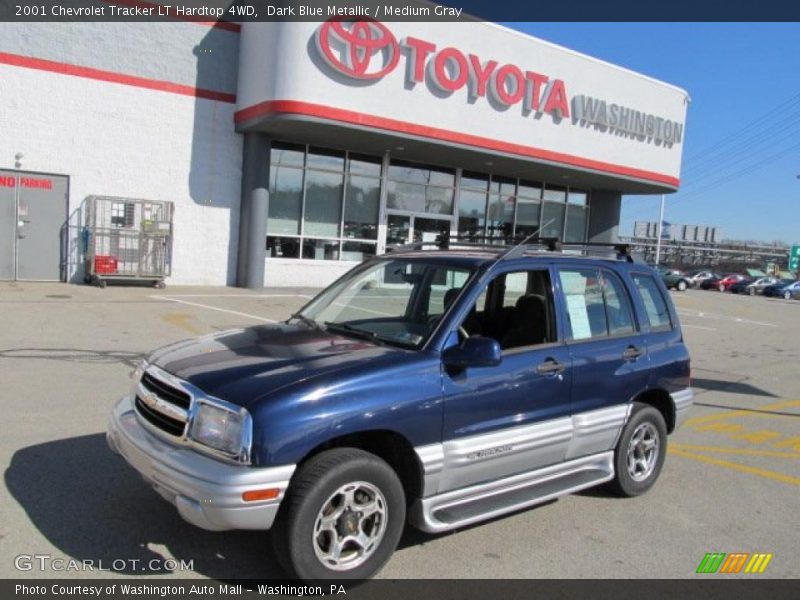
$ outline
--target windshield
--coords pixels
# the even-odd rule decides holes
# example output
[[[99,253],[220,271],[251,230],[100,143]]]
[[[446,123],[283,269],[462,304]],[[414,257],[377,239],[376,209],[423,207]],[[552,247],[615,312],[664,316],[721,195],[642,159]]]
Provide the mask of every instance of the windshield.
[[[410,348],[418,348],[422,346],[473,273],[474,269],[400,259],[381,261],[354,271],[323,292],[298,315],[334,333]]]

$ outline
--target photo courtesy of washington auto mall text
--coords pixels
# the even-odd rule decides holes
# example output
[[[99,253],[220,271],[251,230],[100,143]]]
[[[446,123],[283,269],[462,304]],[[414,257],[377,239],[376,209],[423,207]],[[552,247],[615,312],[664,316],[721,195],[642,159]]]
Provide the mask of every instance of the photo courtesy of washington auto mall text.
[[[42,584],[15,584],[13,590],[15,597],[46,598],[121,598],[125,597],[148,598],[214,598],[218,597],[251,598],[266,596],[301,597],[310,596],[347,596],[346,586],[340,583],[320,585],[306,585],[275,583],[248,583],[247,585],[239,583],[164,583],[159,582],[149,583],[95,583],[91,585],[72,583]]]

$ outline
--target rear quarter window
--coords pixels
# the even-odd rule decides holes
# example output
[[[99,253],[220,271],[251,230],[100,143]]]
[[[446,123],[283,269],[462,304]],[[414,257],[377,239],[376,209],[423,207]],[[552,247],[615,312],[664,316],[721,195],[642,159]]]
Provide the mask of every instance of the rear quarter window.
[[[645,313],[651,329],[661,329],[665,330],[673,328],[666,299],[663,294],[654,277],[640,273],[632,273],[631,276],[645,308]]]

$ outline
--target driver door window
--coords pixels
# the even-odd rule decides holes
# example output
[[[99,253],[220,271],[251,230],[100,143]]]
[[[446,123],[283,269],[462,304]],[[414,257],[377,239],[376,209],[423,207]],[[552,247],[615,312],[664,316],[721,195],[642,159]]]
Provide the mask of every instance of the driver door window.
[[[537,270],[519,271],[501,274],[487,284],[475,305],[461,325],[469,335],[480,335],[495,338],[504,350],[551,343],[556,341],[552,288],[548,271],[543,269]]]

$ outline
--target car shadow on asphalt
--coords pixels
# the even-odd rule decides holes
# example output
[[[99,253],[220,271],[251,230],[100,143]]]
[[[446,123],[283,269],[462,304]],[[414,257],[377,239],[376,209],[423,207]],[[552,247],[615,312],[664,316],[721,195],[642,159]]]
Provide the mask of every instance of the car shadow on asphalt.
[[[119,457],[110,452],[103,433],[48,442],[20,449],[13,456],[4,476],[6,486],[11,495],[25,510],[31,522],[57,550],[65,565],[72,559],[81,563],[91,560],[95,569],[101,566],[129,576],[181,576],[180,570],[164,571],[163,559],[175,559],[179,564],[191,562],[193,571],[213,579],[269,579],[285,577],[274,559],[268,532],[207,532],[188,524]],[[21,554],[47,553],[50,549],[28,547],[19,549]],[[63,575],[76,576],[75,571]]]
[[[714,391],[752,396],[759,396],[776,398],[777,396],[763,389],[746,382],[744,380],[738,381],[729,381],[716,379],[702,378],[693,378],[691,384],[696,393]]]

